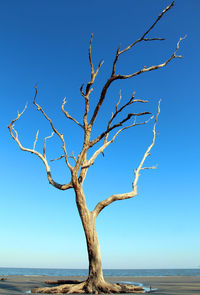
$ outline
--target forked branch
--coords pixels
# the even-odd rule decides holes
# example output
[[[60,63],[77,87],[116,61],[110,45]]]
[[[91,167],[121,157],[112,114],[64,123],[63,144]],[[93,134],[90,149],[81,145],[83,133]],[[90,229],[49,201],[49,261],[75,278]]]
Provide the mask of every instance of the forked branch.
[[[174,1],[170,4],[172,5],[167,6],[159,15],[156,20],[142,36],[138,39],[132,43],[124,49],[120,51],[120,46],[118,47],[113,65],[112,76],[116,75],[115,74],[116,64],[120,55],[124,53],[129,50],[138,43],[144,41],[162,41],[166,39],[162,38],[145,38],[147,35],[156,25],[165,13],[169,10],[174,6]]]
[[[69,163],[67,157],[67,152],[64,138],[63,134],[59,133],[57,129],[55,127],[52,121],[46,114],[42,108],[37,102],[36,104],[37,90],[37,86],[33,87],[35,88],[35,95],[33,100],[33,104],[36,106],[38,111],[42,111],[41,112],[46,119],[50,124],[53,131],[60,139],[62,143],[62,148],[64,152],[65,158],[66,163],[68,167],[70,170],[71,171],[72,171],[72,167]]]
[[[84,126],[81,124],[74,118],[70,115],[69,114],[64,108],[64,107],[66,103],[66,96],[63,100],[63,102],[61,108],[66,117],[74,122],[79,126],[84,129]]]
[[[98,102],[96,106],[89,124],[90,124],[92,127],[97,117],[99,111],[104,101],[107,91],[112,83],[117,80],[120,79],[126,79],[131,78],[140,74],[161,68],[167,65],[172,59],[177,58],[175,57],[181,58],[181,56],[176,55],[176,53],[179,47],[179,45],[180,41],[184,38],[180,38],[175,51],[169,59],[164,62],[164,63],[153,66],[147,68],[145,67],[142,69],[129,75],[123,75],[119,74],[117,75],[115,74],[116,68],[116,64],[118,60],[120,55],[126,52],[132,48],[133,46],[142,41],[144,41],[165,40],[162,38],[148,38],[146,37],[148,33],[152,30],[165,13],[171,9],[174,5],[174,0],[170,5],[166,7],[158,17],[156,20],[150,27],[139,39],[135,41],[124,49],[120,51],[120,45],[118,48],[116,52],[115,58],[113,63],[111,76],[108,79],[103,88]]]
[[[51,138],[52,136],[53,138],[54,132],[51,132],[53,133],[49,136],[45,137],[44,142],[43,151],[43,155],[46,159],[46,140]]]
[[[33,149],[25,148],[21,143],[19,139],[18,133],[14,127],[14,123],[22,116],[27,107],[27,104],[24,109],[20,114],[18,111],[18,114],[16,118],[12,120],[10,124],[8,126],[9,131],[12,137],[18,145],[21,150],[24,151],[34,154],[40,158],[44,164],[46,169],[48,179],[50,184],[57,188],[61,190],[66,190],[73,187],[71,182],[67,184],[60,184],[54,181],[52,177],[50,167],[48,164],[45,154],[45,149],[43,155],[37,151],[35,149],[36,139],[35,141]],[[37,135],[36,138],[37,140]]]
[[[186,35],[185,37],[181,37],[178,42],[175,50],[171,56],[164,62],[160,64],[148,67],[144,66],[141,70],[138,71],[133,73],[134,74],[124,75],[117,75],[117,79],[128,79],[141,74],[147,72],[153,71],[166,66],[170,61],[176,58],[184,58],[180,55],[178,55],[176,54],[180,46],[180,42],[186,38]]]
[[[155,166],[151,167],[143,167],[143,165],[147,157],[150,156],[150,152],[155,143],[156,137],[157,136],[156,131],[156,126],[159,114],[160,114],[160,100],[158,104],[158,109],[153,128],[153,137],[152,142],[148,148],[147,149],[138,167],[134,171],[135,176],[133,184],[133,190],[137,190],[137,185],[140,174],[139,174],[141,170],[148,169],[153,169],[157,168]]]
[[[103,138],[111,131],[116,128],[120,127],[121,126],[126,122],[132,119],[133,116],[134,118],[140,116],[146,115],[150,115],[152,113],[148,112],[142,112],[140,113],[129,113],[124,119],[110,127],[105,131],[101,134],[95,139],[91,142],[91,146],[92,146],[98,142]],[[133,124],[135,125],[131,125],[134,126],[139,125],[137,124]]]
[[[147,124],[152,118],[153,120],[153,116],[151,117],[145,121],[144,122],[136,123],[136,118],[133,123],[127,126],[122,128],[116,132],[114,136],[113,136],[111,140],[107,141],[107,138],[105,138],[104,144],[98,149],[95,152],[92,156],[86,163],[82,168],[83,169],[87,169],[92,165],[93,165],[98,155],[99,155],[104,152],[105,149],[112,143],[113,143],[116,138],[119,134],[125,130],[126,130],[132,127]]]
[[[132,191],[127,193],[120,194],[116,194],[112,195],[106,199],[98,203],[93,211],[94,216],[97,217],[100,212],[106,207],[115,201],[128,199],[131,198],[132,198],[137,195],[137,185],[140,174],[140,171],[146,169],[153,169],[157,168],[155,166],[151,167],[143,167],[144,162],[146,159],[150,154],[150,152],[155,143],[156,135],[156,126],[158,118],[160,111],[160,101],[159,101],[157,114],[155,120],[153,128],[153,137],[152,142],[145,152],[143,157],[138,167],[138,168],[135,169],[134,174],[135,175],[134,180],[132,184]]]
[[[93,90],[93,88],[91,88],[100,69],[103,64],[103,61],[100,61],[96,71],[95,73],[94,66],[92,60],[91,46],[92,44],[93,35],[92,33],[90,40],[89,49],[88,51],[89,55],[89,59],[91,71],[91,76],[90,80],[87,84],[86,89],[84,94],[83,88],[84,84],[80,87],[80,91],[82,96],[84,97],[85,101],[85,110],[83,118],[85,133],[89,132],[88,131],[87,128],[88,124],[87,119],[89,111],[89,98],[90,94]]]
[[[120,96],[118,101],[115,107],[115,112],[113,113],[112,114],[111,118],[108,123],[106,130],[103,132],[95,139],[91,142],[91,146],[95,145],[98,141],[99,142],[103,137],[105,142],[106,142],[110,131],[119,127],[124,126],[122,125],[133,118],[131,117],[137,118],[135,117],[151,114],[148,112],[134,113],[130,113],[120,121],[112,125],[112,123],[117,116],[126,108],[132,104],[136,102],[144,103],[148,102],[147,100],[137,99],[135,99],[135,91],[130,98],[127,103],[124,103],[119,109],[119,105],[122,98],[121,93],[120,91]],[[134,126],[138,125],[139,124],[135,124]]]
[[[165,8],[159,15],[156,20],[142,36],[131,44],[121,51],[119,51],[119,55],[129,50],[138,43],[142,41],[152,41],[157,40],[161,41],[166,39],[162,38],[145,38],[147,35],[156,25],[166,12],[170,10],[174,5],[174,0],[170,5]]]

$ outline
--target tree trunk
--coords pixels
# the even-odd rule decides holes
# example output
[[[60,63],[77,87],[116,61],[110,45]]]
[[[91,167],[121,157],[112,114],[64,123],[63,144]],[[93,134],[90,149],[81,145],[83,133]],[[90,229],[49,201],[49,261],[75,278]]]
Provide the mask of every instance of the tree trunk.
[[[101,257],[99,244],[97,236],[96,228],[95,224],[96,218],[93,213],[89,211],[86,205],[84,193],[82,191],[80,187],[75,190],[76,196],[76,200],[77,206],[82,223],[84,230],[86,238],[88,254],[89,262],[89,274],[87,280],[82,282],[78,282],[75,285],[74,282],[69,282],[67,281],[60,285],[53,287],[46,287],[33,289],[31,293],[36,293],[59,294],[63,293],[74,294],[72,293],[81,294],[86,293],[84,294],[117,293],[145,293],[142,287],[138,286],[122,284],[112,284],[104,280],[102,269]]]
[[[94,217],[93,217],[91,212],[90,211],[91,217],[90,225],[89,223],[87,226],[87,230],[85,230],[84,228],[86,237],[88,254],[89,262],[89,273],[88,280],[91,281],[98,283],[100,281],[104,280],[103,277],[102,267],[101,258],[100,248],[96,230],[95,222]]]
[[[89,289],[95,290],[96,288],[104,282],[102,267],[101,258],[100,248],[95,224],[96,219],[93,213],[89,211],[85,203],[85,197],[82,193],[78,192],[76,192],[76,200],[77,206],[82,223],[84,229],[87,245],[89,264],[89,273],[87,281]]]

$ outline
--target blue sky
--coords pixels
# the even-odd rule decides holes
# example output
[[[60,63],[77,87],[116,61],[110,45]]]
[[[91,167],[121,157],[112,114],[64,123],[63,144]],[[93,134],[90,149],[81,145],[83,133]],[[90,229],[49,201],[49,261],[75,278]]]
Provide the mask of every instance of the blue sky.
[[[83,100],[79,93],[80,84],[87,82],[90,77],[88,55],[88,46],[91,33],[95,34],[92,46],[95,67],[102,58],[104,63],[94,85],[91,108],[95,106],[101,88],[110,74],[114,54],[119,44],[124,48],[139,37],[170,2],[165,0],[149,1],[144,0],[104,1],[37,1],[8,1],[1,2],[0,17],[0,32],[1,36],[0,57],[0,72],[1,106],[0,129],[1,142],[0,235],[0,267],[41,267],[86,268],[88,264],[85,240],[72,191],[59,191],[49,185],[41,162],[31,154],[22,152],[11,138],[6,127],[28,101],[28,108],[21,120],[15,124],[21,140],[26,147],[32,147],[37,130],[40,130],[37,148],[41,150],[44,137],[51,134],[50,126],[33,107],[32,102],[35,82],[38,86],[38,101],[53,120],[58,129],[63,131],[69,152],[79,153],[82,140],[81,130],[66,120],[60,108],[64,97],[69,98],[65,108],[80,120],[83,109]],[[138,98],[149,99],[149,105],[135,110],[156,112],[158,100],[162,97],[161,112],[157,128],[160,133],[147,165],[159,164],[157,170],[143,171],[138,184],[139,195],[133,199],[114,203],[103,211],[98,218],[97,224],[104,268],[192,268],[200,265],[200,240],[199,231],[200,225],[199,210],[200,206],[199,171],[200,161],[199,112],[200,102],[199,97],[200,1],[177,0],[174,8],[167,13],[148,37],[165,37],[167,41],[157,42],[147,42],[140,44],[121,58],[117,67],[117,72],[128,74],[143,67],[163,62],[173,53],[179,37],[188,36],[181,44],[179,51],[185,58],[173,60],[166,68],[113,84],[108,94],[96,124],[96,132],[100,131],[109,117],[121,91],[124,102],[135,91]],[[152,123],[147,126],[140,126],[121,135],[112,146],[106,150],[104,159],[101,155],[89,172],[84,187],[89,208],[92,209],[98,201],[114,193],[127,192],[131,187],[133,173],[152,137]],[[60,183],[66,182],[69,175],[62,160],[51,164],[53,176]],[[48,159],[59,157],[62,152],[55,136],[47,144]]]

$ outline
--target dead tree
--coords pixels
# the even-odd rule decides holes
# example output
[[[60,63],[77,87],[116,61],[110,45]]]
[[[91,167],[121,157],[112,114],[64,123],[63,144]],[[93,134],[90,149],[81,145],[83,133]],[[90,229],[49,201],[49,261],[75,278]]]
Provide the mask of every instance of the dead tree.
[[[131,106],[137,103],[145,104],[148,100],[140,99],[136,99],[134,92],[127,102],[121,103],[122,98],[121,94],[114,111],[104,131],[95,138],[91,138],[91,133],[95,125],[94,124],[104,101],[108,90],[114,81],[129,79],[142,74],[165,67],[171,61],[176,58],[182,58],[177,53],[181,39],[180,38],[173,53],[163,62],[159,64],[141,68],[131,74],[121,74],[117,73],[116,67],[121,55],[126,53],[139,43],[165,40],[162,38],[148,38],[149,34],[163,16],[174,6],[174,1],[163,10],[154,22],[142,36],[124,49],[119,46],[116,52],[112,66],[111,73],[101,91],[100,96],[92,113],[89,120],[90,95],[93,90],[93,86],[96,77],[104,62],[100,62],[96,70],[94,68],[91,50],[92,40],[93,36],[91,36],[89,47],[89,57],[91,77],[85,88],[81,86],[80,91],[85,103],[84,114],[80,123],[65,110],[66,98],[63,101],[61,108],[67,119],[71,120],[82,129],[84,134],[82,150],[77,157],[68,155],[63,134],[57,129],[50,118],[36,100],[37,96],[37,87],[35,87],[35,94],[33,103],[50,124],[52,130],[52,134],[44,139],[43,154],[35,149],[38,137],[37,133],[32,149],[24,147],[18,137],[18,133],[14,127],[14,123],[21,117],[27,107],[20,113],[17,116],[8,126],[11,135],[22,151],[30,152],[40,158],[45,166],[48,180],[51,185],[60,190],[74,189],[77,207],[82,223],[86,238],[89,262],[89,274],[86,281],[75,284],[66,284],[49,288],[42,288],[34,290],[32,292],[45,293],[115,293],[125,292],[142,293],[144,292],[141,287],[120,285],[121,284],[110,284],[104,280],[102,269],[100,250],[95,224],[96,218],[102,210],[113,202],[133,198],[138,194],[137,189],[137,185],[140,174],[144,169],[152,169],[156,167],[145,167],[144,163],[155,143],[156,137],[156,125],[160,111],[160,102],[158,105],[158,110],[154,120],[152,141],[146,150],[138,166],[134,171],[134,177],[131,191],[120,194],[114,194],[99,202],[91,212],[87,206],[83,186],[88,170],[94,163],[96,159],[116,138],[121,133],[131,128],[142,124],[146,124],[151,120],[150,113],[146,111],[138,113],[136,112],[127,113],[122,119],[122,114]],[[46,155],[46,141],[55,134],[60,140],[62,145],[63,153],[57,160],[63,158],[71,174],[71,178],[69,182],[65,184],[60,184],[54,181]],[[93,147],[97,147],[92,156],[88,159],[88,151]],[[136,118],[145,116],[149,117],[141,122],[137,122]],[[69,160],[72,157],[75,161],[73,166]]]

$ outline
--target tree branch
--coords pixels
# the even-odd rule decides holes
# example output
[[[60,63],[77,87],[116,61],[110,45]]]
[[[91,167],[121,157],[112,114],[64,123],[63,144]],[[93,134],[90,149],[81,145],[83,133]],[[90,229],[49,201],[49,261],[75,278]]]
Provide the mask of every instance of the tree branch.
[[[166,39],[164,38],[144,38],[143,41],[155,41],[156,40],[163,41]]]
[[[136,123],[136,121],[135,121],[131,124],[128,126],[122,128],[116,132],[114,136],[113,136],[111,140],[107,141],[107,137],[106,140],[105,139],[104,144],[97,150],[95,152],[92,156],[86,163],[86,165],[81,168],[84,169],[88,168],[92,165],[93,165],[95,160],[99,154],[103,153],[106,148],[112,143],[113,143],[117,136],[123,131],[135,126],[147,124],[152,118],[153,120],[153,115],[152,117],[145,121],[140,123]]]
[[[53,138],[54,132],[51,132],[53,133],[49,136],[45,137],[44,142],[43,151],[43,155],[46,159],[46,140],[51,138],[52,136]]]
[[[128,106],[136,102],[140,102],[144,103],[148,102],[147,100],[135,99],[135,91],[132,95],[129,101],[125,104],[119,109],[118,108],[119,105],[122,98],[121,94],[121,90],[120,92],[120,96],[115,108],[115,113],[112,113],[111,119],[109,121],[107,126],[107,130],[109,130],[111,126],[112,121],[116,118],[117,115]],[[109,133],[108,131],[106,135],[105,133],[105,141],[107,140]]]
[[[73,171],[74,175],[77,175],[80,168],[86,162],[87,156],[87,152],[90,147],[90,143],[91,129],[92,131],[91,124],[89,127],[87,120],[88,115],[89,111],[89,96],[93,89],[91,88],[100,69],[103,64],[103,60],[102,62],[101,60],[96,71],[95,73],[94,68],[92,61],[91,50],[91,46],[93,35],[91,35],[90,43],[89,48],[89,57],[91,72],[91,78],[86,87],[85,94],[83,90],[83,84],[80,88],[81,95],[84,97],[85,101],[85,110],[83,118],[84,126],[84,140],[83,147],[80,153],[76,162],[76,164]],[[82,174],[80,179],[83,181],[86,175],[85,171],[82,170]]]
[[[46,169],[48,179],[50,184],[57,188],[61,190],[66,190],[72,188],[73,186],[71,182],[67,184],[60,184],[54,181],[51,175],[50,167],[48,164],[46,157],[37,151],[35,150],[35,146],[33,149],[25,148],[21,143],[19,139],[17,131],[14,128],[14,124],[22,115],[26,109],[27,108],[27,104],[24,109],[20,114],[19,111],[17,117],[13,120],[11,122],[8,126],[9,131],[12,137],[18,145],[21,150],[24,151],[34,154],[40,158],[44,164]]]
[[[89,47],[89,58],[91,69],[91,75],[94,75],[94,68],[92,60],[91,51],[91,47],[93,36],[93,32],[91,35]]]
[[[60,157],[53,159],[50,160],[51,162],[59,160],[66,157],[64,156],[66,155],[61,155]],[[72,158],[75,162],[76,164],[77,160],[73,152],[72,155],[73,156],[68,156],[68,158]]]
[[[150,156],[150,152],[155,143],[156,137],[157,136],[156,131],[156,126],[159,114],[160,114],[160,102],[162,101],[159,101],[158,106],[158,110],[156,115],[154,124],[153,129],[153,137],[152,142],[145,152],[143,157],[138,167],[134,172],[135,176],[133,184],[133,190],[137,189],[137,184],[140,174],[139,174],[141,170],[148,169],[155,169],[155,167],[143,167],[143,165],[147,157]]]
[[[117,77],[114,76],[113,78],[113,76],[109,78],[103,88],[101,93],[100,98],[97,104],[92,117],[89,124],[92,127],[94,123],[94,122],[96,119],[98,113],[105,98],[105,96],[109,87],[114,80],[117,80]]]
[[[149,112],[143,112],[139,113],[129,113],[126,118],[125,118],[119,122],[110,127],[105,131],[101,134],[95,139],[92,141],[91,142],[90,146],[92,147],[94,145],[107,135],[109,132],[118,127],[122,126],[125,122],[129,121],[132,117],[142,116],[144,115],[148,115],[152,113]],[[135,123],[134,127],[136,125]]]
[[[63,134],[59,133],[57,129],[54,126],[52,121],[46,114],[40,105],[35,101],[37,96],[37,86],[33,87],[35,88],[35,94],[34,98],[33,103],[37,108],[37,110],[42,112],[43,116],[48,120],[50,124],[52,129],[57,136],[59,137],[62,142],[62,148],[64,152],[65,156],[65,160],[67,165],[71,172],[72,172],[72,168],[67,159],[67,153],[66,149],[65,142]]]
[[[63,100],[63,102],[61,108],[66,117],[74,122],[82,128],[84,129],[84,126],[81,124],[74,118],[70,115],[69,114],[64,108],[64,106],[66,103],[66,96]]]
[[[181,37],[178,42],[176,48],[174,52],[169,59],[168,59],[163,63],[158,65],[152,66],[151,66],[147,68],[144,65],[143,69],[140,70],[132,74],[128,75],[116,75],[117,79],[128,79],[138,75],[142,73],[147,72],[161,68],[166,66],[172,59],[177,58],[182,58],[182,56],[180,55],[176,55],[177,52],[179,48],[180,44],[181,41],[187,37],[185,36],[186,37]]]
[[[137,169],[135,169],[134,173],[135,177],[132,186],[132,191],[127,193],[120,194],[116,194],[112,195],[106,199],[98,203],[93,211],[94,216],[97,217],[100,212],[106,207],[115,201],[128,199],[133,197],[137,195],[137,184],[140,174],[138,173],[142,170],[147,169],[154,169],[157,167],[143,167],[144,162],[146,158],[150,155],[150,152],[155,143],[156,135],[156,130],[155,130],[158,118],[160,111],[160,100],[158,106],[158,111],[156,116],[153,128],[153,137],[151,145],[148,147]]]
[[[65,157],[65,155],[63,155],[55,159],[52,159],[50,160],[51,162],[59,160]]]
[[[115,58],[113,63],[111,76],[110,77],[105,84],[103,88],[98,102],[96,106],[93,114],[89,124],[92,126],[90,127],[92,127],[97,117],[99,111],[102,105],[106,95],[108,89],[113,82],[114,81],[120,79],[126,79],[140,74],[144,72],[154,70],[164,66],[172,59],[175,57],[181,57],[179,56],[174,56],[174,54],[171,58],[161,65],[153,66],[147,69],[145,68],[131,75],[116,75],[115,72],[116,68],[116,64],[120,55],[132,48],[133,46],[142,41],[146,41],[163,40],[163,38],[145,38],[146,36],[154,27],[166,12],[171,9],[174,5],[174,0],[172,3],[163,10],[156,20],[146,32],[137,40],[124,49],[120,51],[120,45],[118,48],[116,52]]]
[[[91,34],[90,42],[89,47],[89,59],[91,71],[91,78],[89,82],[87,84],[86,89],[84,94],[83,89],[84,84],[80,87],[80,91],[82,96],[84,97],[85,101],[85,108],[84,119],[83,117],[85,132],[87,131],[88,122],[87,124],[87,118],[89,111],[89,97],[90,93],[94,90],[90,87],[92,86],[99,71],[99,70],[103,64],[103,61],[100,61],[96,71],[95,73],[94,68],[92,60],[91,47],[93,36],[93,34]]]
[[[36,134],[36,137],[34,142],[33,149],[34,150],[38,139],[39,129]]]
[[[174,0],[170,5],[165,8],[159,15],[156,20],[151,26],[142,36],[127,47],[121,51],[120,50],[119,55],[124,53],[125,52],[129,50],[138,43],[142,41],[146,41],[161,40],[165,40],[162,38],[145,38],[145,37],[155,26],[166,12],[171,9],[174,5]]]

